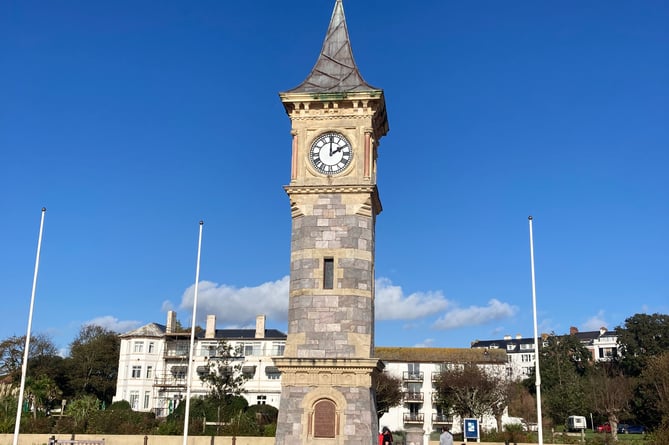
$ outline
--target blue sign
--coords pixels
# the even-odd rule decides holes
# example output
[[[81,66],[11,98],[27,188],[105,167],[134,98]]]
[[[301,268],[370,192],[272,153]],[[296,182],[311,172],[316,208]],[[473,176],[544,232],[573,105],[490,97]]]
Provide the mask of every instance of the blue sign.
[[[478,440],[479,438],[479,423],[477,419],[469,418],[464,418],[464,436],[465,440],[469,439],[473,439]]]

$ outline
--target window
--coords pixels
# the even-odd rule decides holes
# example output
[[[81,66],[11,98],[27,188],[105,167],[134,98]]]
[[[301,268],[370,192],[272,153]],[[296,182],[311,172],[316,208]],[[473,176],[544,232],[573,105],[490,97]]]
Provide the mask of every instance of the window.
[[[257,356],[261,355],[261,347],[260,342],[250,342],[248,343],[244,343],[243,346],[243,355],[246,356]]]
[[[133,345],[133,352],[136,353],[142,353],[143,351],[143,347],[144,343],[140,341],[135,341]]]
[[[153,342],[149,342],[148,347],[148,353],[154,353],[155,351],[155,343]]]
[[[421,377],[420,376],[420,364],[418,363],[409,363],[407,364],[408,370],[408,377],[413,379]]]
[[[148,379],[152,378],[152,366],[147,366],[146,373],[146,378]]]
[[[134,378],[140,378],[141,376],[141,365],[134,365],[132,366],[131,377]]]
[[[131,406],[133,410],[136,410],[138,407],[139,395],[139,391],[130,391],[130,399],[129,401]]]
[[[534,344],[532,343],[523,343],[525,344],[521,344],[520,347],[521,350],[533,350],[534,348]]]
[[[145,391],[144,396],[144,404],[143,408],[146,409],[148,409],[150,404],[150,393],[149,391]]]
[[[285,346],[285,342],[273,342],[272,345],[271,354],[269,355],[277,356],[281,356],[284,354]]]
[[[334,289],[334,258],[324,258],[323,281],[323,289]]]
[[[257,404],[260,405],[265,405],[267,401],[267,396],[265,395],[258,395],[257,398]]]

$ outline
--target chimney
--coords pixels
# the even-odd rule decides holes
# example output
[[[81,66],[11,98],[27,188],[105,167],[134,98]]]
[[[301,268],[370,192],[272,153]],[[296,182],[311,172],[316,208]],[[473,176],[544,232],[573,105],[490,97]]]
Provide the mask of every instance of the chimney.
[[[503,340],[508,341],[512,339],[511,335],[505,335],[503,338]]]
[[[214,315],[208,315],[207,318],[206,323],[205,338],[207,339],[211,339],[215,338],[216,330],[216,316]]]
[[[604,335],[607,331],[608,331],[606,327],[600,327],[599,332],[600,332],[600,336]]]
[[[256,327],[255,338],[265,338],[265,326],[266,316],[264,315],[258,315],[256,318]]]
[[[520,334],[516,334],[516,337],[514,337],[518,340],[522,339],[522,335]]]
[[[177,325],[176,311],[169,310],[167,314],[167,318],[166,331],[167,334],[175,333]]]
[[[570,327],[570,335],[574,335],[578,333],[579,331],[577,327],[572,327],[574,326]]]

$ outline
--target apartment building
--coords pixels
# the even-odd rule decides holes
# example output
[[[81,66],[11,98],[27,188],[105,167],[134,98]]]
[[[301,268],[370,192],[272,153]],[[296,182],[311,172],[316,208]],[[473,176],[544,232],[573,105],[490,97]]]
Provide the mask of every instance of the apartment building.
[[[169,310],[166,325],[151,323],[121,335],[121,343],[116,394],[113,401],[127,400],[135,411],[155,412],[160,418],[168,415],[184,399],[187,389],[188,361],[190,352],[190,333],[178,330],[176,313]],[[209,315],[204,332],[196,333],[193,362],[193,375],[191,381],[191,393],[193,397],[205,395],[210,391],[198,376],[206,372],[208,360],[214,356],[221,341],[241,350],[243,355],[235,360],[241,361],[242,371],[247,377],[244,395],[249,404],[269,404],[278,408],[281,390],[279,369],[274,365],[272,357],[283,355],[286,333],[273,329],[265,329],[265,315],[257,316],[255,329],[216,329],[216,316]]]
[[[506,373],[509,378],[516,380],[527,378],[535,367],[535,353],[534,338],[523,338],[520,334],[514,337],[507,335],[501,339],[489,340],[476,340],[471,343],[471,348],[485,351],[502,350],[506,351],[507,357]],[[616,333],[603,327],[596,331],[579,332],[576,327],[571,327],[569,335],[575,336],[590,352],[594,361],[605,361],[617,356],[618,346]],[[546,338],[548,334],[542,334],[539,341]]]
[[[445,426],[449,426],[454,433],[462,432],[462,419],[443,411],[437,403],[437,395],[435,384],[441,372],[447,368],[464,364],[475,364],[501,379],[507,378],[507,355],[504,349],[486,350],[459,348],[416,348],[376,347],[375,354],[385,365],[385,372],[402,379],[403,399],[400,405],[392,408],[380,418],[379,426],[386,426],[393,430],[421,429],[427,437],[432,431],[436,431]],[[497,425],[493,416],[486,416],[481,422],[481,428],[488,430],[495,429]],[[505,414],[502,418],[503,423],[509,417]]]

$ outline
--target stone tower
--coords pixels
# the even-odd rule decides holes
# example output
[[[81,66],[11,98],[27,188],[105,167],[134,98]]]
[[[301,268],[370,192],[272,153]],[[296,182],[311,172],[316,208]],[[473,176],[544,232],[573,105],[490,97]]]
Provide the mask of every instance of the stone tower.
[[[336,0],[328,30],[317,63],[302,84],[279,95],[292,124],[292,151],[290,184],[284,187],[290,199],[292,223],[288,334],[284,356],[274,360],[282,373],[282,390],[276,439],[276,445],[322,444],[326,445],[377,444],[378,425],[373,381],[383,365],[374,357],[374,298],[375,220],[381,209],[376,182],[378,141],[389,131],[383,91],[368,84],[364,81],[354,61],[341,0]]]

